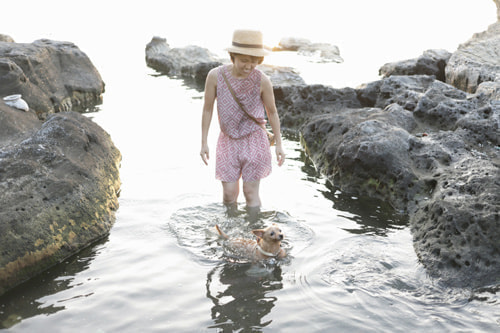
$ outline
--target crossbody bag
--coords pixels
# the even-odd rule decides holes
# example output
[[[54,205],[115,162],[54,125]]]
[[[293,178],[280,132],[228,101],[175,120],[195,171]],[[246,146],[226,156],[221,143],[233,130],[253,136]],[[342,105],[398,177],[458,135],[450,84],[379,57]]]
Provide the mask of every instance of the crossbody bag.
[[[250,114],[239,100],[236,95],[229,82],[224,72],[224,69],[221,69],[221,72],[226,84],[234,99],[242,110],[244,111],[247,116],[257,124],[265,131],[267,135],[269,140],[270,146],[273,146],[275,143],[275,137],[273,133],[269,131],[265,128],[264,124],[260,123],[255,117]]]

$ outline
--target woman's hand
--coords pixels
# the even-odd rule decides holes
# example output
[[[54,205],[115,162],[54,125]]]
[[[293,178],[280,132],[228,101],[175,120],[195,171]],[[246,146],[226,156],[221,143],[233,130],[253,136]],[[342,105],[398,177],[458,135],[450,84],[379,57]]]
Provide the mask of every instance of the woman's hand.
[[[278,166],[282,166],[285,160],[285,154],[284,149],[283,149],[281,144],[277,144],[275,150],[276,156],[277,158]]]
[[[200,155],[203,161],[206,165],[208,165],[209,155],[209,148],[207,144],[203,144],[200,153]]]

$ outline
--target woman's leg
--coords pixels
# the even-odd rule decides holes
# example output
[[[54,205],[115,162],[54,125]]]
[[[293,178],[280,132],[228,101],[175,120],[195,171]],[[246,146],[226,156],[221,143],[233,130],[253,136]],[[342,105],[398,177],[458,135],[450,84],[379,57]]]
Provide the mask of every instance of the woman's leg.
[[[257,208],[261,206],[261,202],[260,198],[259,193],[260,180],[256,181],[248,182],[243,182],[243,192],[246,200],[246,204],[248,208]]]
[[[237,182],[222,182],[223,190],[223,201],[224,205],[229,206],[227,207],[237,204],[237,200],[239,193],[239,181],[235,181]]]

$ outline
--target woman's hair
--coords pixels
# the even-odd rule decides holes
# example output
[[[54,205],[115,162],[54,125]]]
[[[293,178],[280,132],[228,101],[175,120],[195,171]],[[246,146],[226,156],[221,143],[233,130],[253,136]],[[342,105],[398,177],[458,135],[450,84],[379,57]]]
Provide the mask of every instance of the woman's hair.
[[[234,57],[237,55],[244,55],[242,54],[231,52],[229,52],[230,57],[232,62],[234,62]],[[264,59],[264,57],[251,56],[252,58],[257,59],[258,64],[262,64],[262,63]]]

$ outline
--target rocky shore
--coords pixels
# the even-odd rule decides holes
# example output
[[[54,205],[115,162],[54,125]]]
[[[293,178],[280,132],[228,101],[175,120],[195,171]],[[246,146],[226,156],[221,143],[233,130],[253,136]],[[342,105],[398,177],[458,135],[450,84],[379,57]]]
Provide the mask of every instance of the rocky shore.
[[[416,253],[430,275],[446,285],[468,287],[495,285],[500,282],[500,219],[499,214],[500,194],[500,48],[499,22],[489,26],[488,31],[476,35],[452,54],[442,50],[429,50],[416,59],[385,65],[380,69],[384,79],[355,88],[335,89],[323,86],[277,87],[276,93],[283,126],[301,131],[303,147],[316,166],[335,187],[349,193],[366,195],[387,201],[395,208],[408,214]]]
[[[42,40],[27,44],[15,43],[12,38],[1,34],[0,44],[0,294],[70,256],[92,243],[106,236],[114,221],[114,214],[118,206],[117,195],[120,187],[119,172],[120,154],[105,131],[88,118],[73,111],[85,111],[100,103],[104,89],[104,84],[99,74],[86,55],[72,43]],[[12,106],[2,98],[20,93],[29,107],[28,112]]]
[[[337,89],[320,85],[306,85],[297,78],[287,79],[271,75],[283,129],[300,133],[302,145],[317,169],[329,180],[333,187],[355,195],[365,195],[388,202],[398,211],[408,214],[416,253],[429,274],[438,281],[449,286],[464,287],[481,287],[500,284],[500,131],[500,21],[491,25],[487,31],[476,34],[452,53],[445,50],[427,50],[417,58],[383,65],[380,69],[382,79],[356,88]],[[196,69],[203,68],[199,75],[194,75],[201,85],[208,70],[222,63],[211,59],[199,59]],[[302,40],[292,40],[279,47],[299,49]],[[150,64],[152,39],[146,50],[146,58],[149,66],[158,69]],[[161,55],[168,58],[168,50]],[[500,1],[495,1],[500,12]],[[184,73],[194,73],[184,69]]]

